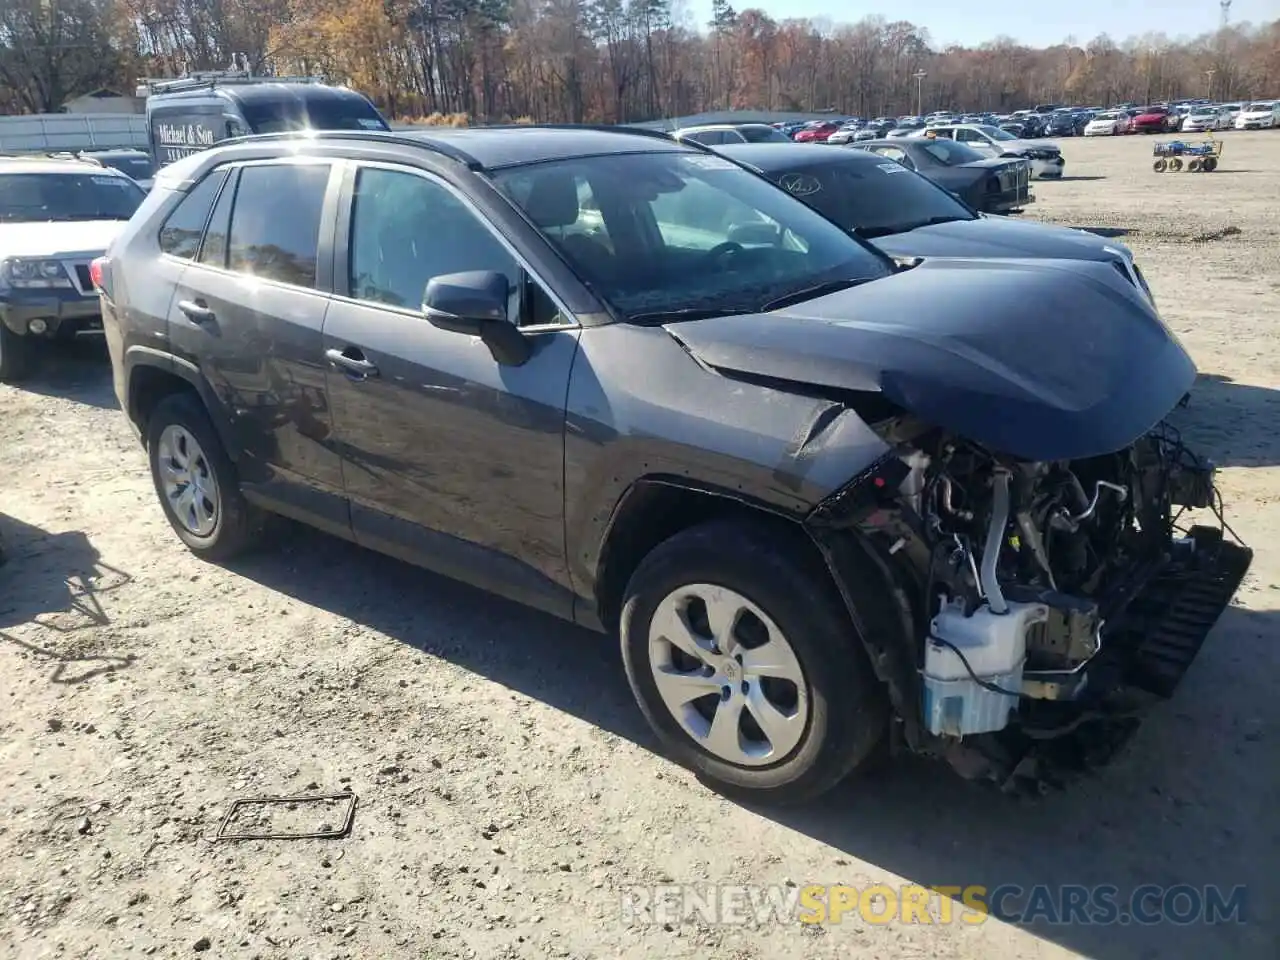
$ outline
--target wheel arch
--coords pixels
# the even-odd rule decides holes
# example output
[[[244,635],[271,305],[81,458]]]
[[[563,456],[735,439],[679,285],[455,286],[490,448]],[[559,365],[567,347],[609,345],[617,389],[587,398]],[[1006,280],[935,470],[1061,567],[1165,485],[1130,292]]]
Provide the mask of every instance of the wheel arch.
[[[150,417],[161,401],[176,393],[192,394],[204,406],[230,460],[234,463],[239,460],[239,452],[229,425],[224,417],[218,415],[219,408],[210,386],[195,365],[165,353],[144,348],[134,348],[125,356],[128,373],[127,402],[127,415],[139,431],[144,443]]]
[[[618,501],[606,526],[596,570],[594,589],[594,610],[582,610],[580,619],[611,633],[617,629],[623,596],[632,575],[646,555],[659,545],[682,531],[711,521],[735,519],[772,528],[781,536],[793,538],[798,549],[808,552],[810,559],[826,566],[815,542],[805,535],[801,518],[789,515],[776,507],[725,490],[695,485],[678,478],[646,477],[633,482]]]

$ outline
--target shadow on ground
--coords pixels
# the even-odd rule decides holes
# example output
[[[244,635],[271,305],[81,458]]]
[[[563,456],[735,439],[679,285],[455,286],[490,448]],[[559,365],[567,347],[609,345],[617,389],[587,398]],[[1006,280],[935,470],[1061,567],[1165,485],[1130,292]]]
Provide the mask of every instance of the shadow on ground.
[[[104,652],[97,649],[95,628],[110,623],[99,598],[131,581],[129,574],[105,564],[86,536],[78,531],[53,534],[0,513],[0,542],[3,546],[4,561],[0,568],[0,644],[10,645],[54,666],[48,680],[58,684],[74,684],[128,667],[135,661],[134,656]],[[57,636],[53,642],[37,643],[5,629],[34,623]]]
[[[1192,389],[1190,401],[1186,407],[1175,410],[1168,418],[1170,423],[1179,429],[1189,447],[1224,467],[1262,467],[1280,464],[1280,391],[1272,388],[1239,383],[1227,376],[1201,373]]]
[[[116,409],[118,405],[113,389],[110,363],[104,339],[96,336],[82,336],[66,343],[39,343],[38,364],[28,377],[15,385],[17,389],[30,393],[60,397],[90,406],[106,409]]]
[[[961,781],[940,765],[908,760],[844,785],[814,806],[785,812],[755,812],[918,884],[938,885],[1114,884],[1124,897],[1140,883],[1249,886],[1247,909],[1270,908],[1263,894],[1278,856],[1270,806],[1276,800],[1275,775],[1265,773],[1276,733],[1272,673],[1257,670],[1264,637],[1280,635],[1280,617],[1232,608],[1226,613],[1176,699],[1151,716],[1123,757],[1092,780],[1036,802],[1018,801]],[[650,749],[657,749],[631,698],[614,641],[293,524],[281,524],[279,546],[234,564],[234,570],[273,589],[347,617]],[[1256,920],[1243,926],[1045,926],[1035,934],[1101,960],[1216,956],[1272,958],[1266,931]],[[841,882],[837,860],[831,874],[813,882]]]
[[[1079,182],[1098,181],[1108,179],[1104,176],[1098,175],[1081,175],[1077,176],[1064,176],[1057,178],[1050,178],[1058,182]]]

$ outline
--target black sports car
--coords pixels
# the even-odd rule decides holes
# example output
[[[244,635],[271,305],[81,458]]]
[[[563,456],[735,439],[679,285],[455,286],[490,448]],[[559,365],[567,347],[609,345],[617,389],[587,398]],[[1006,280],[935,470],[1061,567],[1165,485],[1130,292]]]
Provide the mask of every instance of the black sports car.
[[[716,148],[722,155],[755,169],[842,226],[899,261],[917,258],[1046,259],[1091,261],[1109,264],[1152,303],[1152,294],[1129,249],[1121,243],[1085,231],[1007,217],[979,214],[942,188],[882,155],[863,149],[810,149],[802,145],[776,145],[771,150],[744,144]],[[894,148],[931,144],[929,140],[894,140],[886,143]],[[964,145],[940,139],[935,145],[950,148]]]
[[[857,147],[896,161],[927,178],[959,197],[975,209],[983,212],[1002,213],[1019,210],[1036,201],[1030,192],[1030,165],[1026,160],[988,157],[965,144],[949,138],[901,138],[864,141],[857,143]]]

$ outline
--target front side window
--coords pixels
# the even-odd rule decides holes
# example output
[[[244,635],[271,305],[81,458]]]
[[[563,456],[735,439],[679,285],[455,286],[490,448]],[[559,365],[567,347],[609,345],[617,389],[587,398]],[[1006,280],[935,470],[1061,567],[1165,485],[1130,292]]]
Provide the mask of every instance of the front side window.
[[[498,171],[493,176],[498,187],[517,204],[591,287],[624,317],[677,312],[739,313],[759,310],[772,301],[837,281],[860,282],[891,274],[890,263],[785,192],[724,158],[680,151],[591,157],[541,163]],[[587,216],[581,206],[581,183],[589,185],[601,223],[596,235],[580,228]]]
[[[316,282],[320,224],[330,172],[329,164],[280,163],[245,167],[241,169],[232,213],[228,244],[228,268],[236,272],[302,287],[314,287]]]
[[[219,169],[211,172],[193,186],[168,217],[159,233],[159,243],[163,252],[184,259],[194,259],[199,249],[202,236],[212,208],[226,175],[226,169]]]
[[[71,173],[67,172],[23,173],[0,174],[0,222],[54,222],[108,220],[128,220],[145,198],[144,192],[129,178],[113,174]]]
[[[926,145],[923,149],[932,159],[945,166],[954,166],[986,159],[984,155],[971,147],[958,142],[933,140]]]
[[[427,284],[434,277],[460,272],[493,271],[507,276],[510,285],[509,316],[520,326],[555,324],[561,319],[552,299],[526,274],[509,251],[466,203],[441,183],[413,173],[372,167],[359,170],[353,201],[350,238],[349,289],[352,297],[418,312]],[[584,209],[577,227],[587,233],[599,218],[598,211]]]

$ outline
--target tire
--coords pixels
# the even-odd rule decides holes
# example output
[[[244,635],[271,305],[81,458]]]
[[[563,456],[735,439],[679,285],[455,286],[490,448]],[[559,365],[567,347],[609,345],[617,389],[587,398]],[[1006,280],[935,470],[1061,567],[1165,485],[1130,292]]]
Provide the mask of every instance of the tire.
[[[26,378],[31,372],[34,366],[34,348],[28,338],[15,333],[0,321],[0,383],[16,383]]]
[[[1179,157],[1174,157],[1168,160],[1168,169],[1173,172],[1180,172],[1183,167],[1183,162]]]
[[[1202,165],[1202,160],[1199,158],[1193,158],[1188,161],[1187,166],[1188,172],[1200,172]]]
[[[1217,157],[1208,157],[1203,160],[1202,169],[1205,172],[1211,172],[1217,169]]]
[[[193,554],[212,562],[226,561],[242,553],[255,543],[261,531],[262,515],[242,496],[236,472],[202,404],[193,394],[178,393],[164,397],[148,419],[147,446],[153,482],[164,513],[174,531]],[[177,502],[193,504],[187,511],[179,511],[169,493],[175,478],[184,473],[202,478],[193,498],[177,498]],[[204,504],[194,519],[207,521],[192,524],[196,501]],[[189,465],[185,471],[173,469],[184,457]]]
[[[1165,171],[1168,165],[1167,162],[1163,157],[1154,161],[1153,166],[1153,170],[1158,173]]]
[[[641,710],[670,755],[724,795],[754,802],[783,804],[803,802],[824,793],[872,755],[884,737],[888,718],[887,698],[856,635],[843,602],[823,563],[808,559],[803,533],[739,522],[716,521],[684,531],[658,546],[640,563],[625,591],[619,637],[629,684]],[[653,633],[655,617],[681,628],[692,614],[668,618],[686,587],[692,595],[710,598],[718,611],[737,609],[737,658],[733,641],[724,647],[715,674],[684,672],[696,662]],[[726,705],[726,718],[738,717],[732,744],[737,761],[703,744],[685,725],[697,726],[709,740],[713,729],[710,722]],[[660,693],[657,675],[680,672],[691,690],[706,690],[697,701],[687,698],[683,724]],[[742,763],[741,733],[764,734],[756,716],[778,717],[785,711],[768,712],[781,701],[791,710],[792,725],[780,726],[781,736],[750,739],[756,755]],[[749,657],[762,635],[781,645],[770,658],[773,671],[752,674]],[[777,677],[797,667],[800,680],[794,687],[781,682],[759,683],[759,677]],[[710,643],[704,630],[700,647]]]

